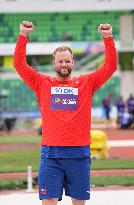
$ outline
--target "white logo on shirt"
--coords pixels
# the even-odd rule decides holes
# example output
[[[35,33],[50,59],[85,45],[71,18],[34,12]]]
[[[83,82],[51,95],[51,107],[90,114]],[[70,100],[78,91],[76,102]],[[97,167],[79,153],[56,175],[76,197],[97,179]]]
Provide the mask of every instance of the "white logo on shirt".
[[[64,94],[68,95],[73,94],[74,95],[78,95],[78,88],[66,87],[51,87],[51,94]]]

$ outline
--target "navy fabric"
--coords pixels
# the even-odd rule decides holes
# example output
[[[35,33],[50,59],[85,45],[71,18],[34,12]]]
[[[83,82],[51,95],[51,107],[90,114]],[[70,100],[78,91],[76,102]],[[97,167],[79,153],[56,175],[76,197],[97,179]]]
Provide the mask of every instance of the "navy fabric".
[[[78,200],[88,200],[90,197],[90,159],[89,157],[85,158],[74,158],[76,159],[68,158],[62,158],[58,159],[54,158],[46,158],[42,156],[41,157],[41,158],[38,176],[39,192],[39,197],[42,201],[42,199],[51,198],[62,198],[63,190],[64,187],[65,191],[65,195],[66,195]]]
[[[87,146],[60,146],[62,147],[58,146],[42,146],[41,149],[41,156],[44,158],[81,158],[90,157],[90,147],[89,145]]]

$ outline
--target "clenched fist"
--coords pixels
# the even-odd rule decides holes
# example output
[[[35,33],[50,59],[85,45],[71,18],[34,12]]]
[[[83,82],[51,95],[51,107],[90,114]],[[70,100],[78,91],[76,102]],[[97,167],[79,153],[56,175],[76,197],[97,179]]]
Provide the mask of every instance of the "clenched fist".
[[[20,34],[26,37],[28,37],[29,34],[35,30],[35,27],[32,22],[24,21],[20,24]]]
[[[98,32],[105,38],[106,37],[111,37],[112,35],[112,26],[111,25],[106,23],[107,24],[100,24],[98,28]]]

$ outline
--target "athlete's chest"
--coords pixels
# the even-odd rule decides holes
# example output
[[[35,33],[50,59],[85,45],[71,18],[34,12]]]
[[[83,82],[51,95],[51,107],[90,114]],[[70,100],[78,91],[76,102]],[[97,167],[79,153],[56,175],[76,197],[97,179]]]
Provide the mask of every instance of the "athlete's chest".
[[[78,108],[79,89],[80,90],[79,84],[80,82],[76,79],[72,79],[74,80],[66,82],[62,82],[56,81],[57,82],[52,82],[52,84],[50,88],[50,110],[71,110],[76,111]]]
[[[42,87],[40,98],[40,105],[45,108],[46,107],[51,110],[68,110],[77,111],[78,109],[79,104],[86,94],[86,88],[83,84],[79,79],[74,79],[74,80],[67,82],[60,82],[52,80],[47,84],[45,84],[44,88]]]

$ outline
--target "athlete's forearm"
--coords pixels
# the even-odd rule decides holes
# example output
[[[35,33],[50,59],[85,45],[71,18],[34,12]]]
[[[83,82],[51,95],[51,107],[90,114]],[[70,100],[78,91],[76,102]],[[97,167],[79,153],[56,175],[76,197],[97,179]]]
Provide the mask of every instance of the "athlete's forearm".
[[[35,91],[37,91],[39,83],[40,75],[40,74],[36,72],[33,68],[28,65],[26,61],[26,45],[28,41],[28,38],[25,37],[21,35],[19,35],[15,50],[14,57],[14,66],[16,70],[19,74],[21,78],[25,81],[28,86]]]
[[[105,62],[103,66],[95,72],[91,74],[91,76],[93,83],[93,92],[94,92],[100,87],[110,78],[117,68],[117,55],[114,41],[113,37],[108,37],[110,38],[104,38],[105,50]]]
[[[22,78],[24,73],[22,72],[23,68],[25,68],[27,66],[26,59],[26,45],[28,41],[28,38],[25,37],[21,35],[19,35],[18,40],[16,44],[16,46],[14,56],[14,66],[18,73],[20,73],[22,76]]]
[[[115,46],[114,38],[112,37],[108,38],[104,38],[105,50],[105,64],[104,64],[102,68],[104,67],[105,70],[108,71],[106,70],[110,71],[108,73],[109,77],[114,73],[117,68],[117,54]],[[104,78],[107,78],[107,76],[104,76]]]

